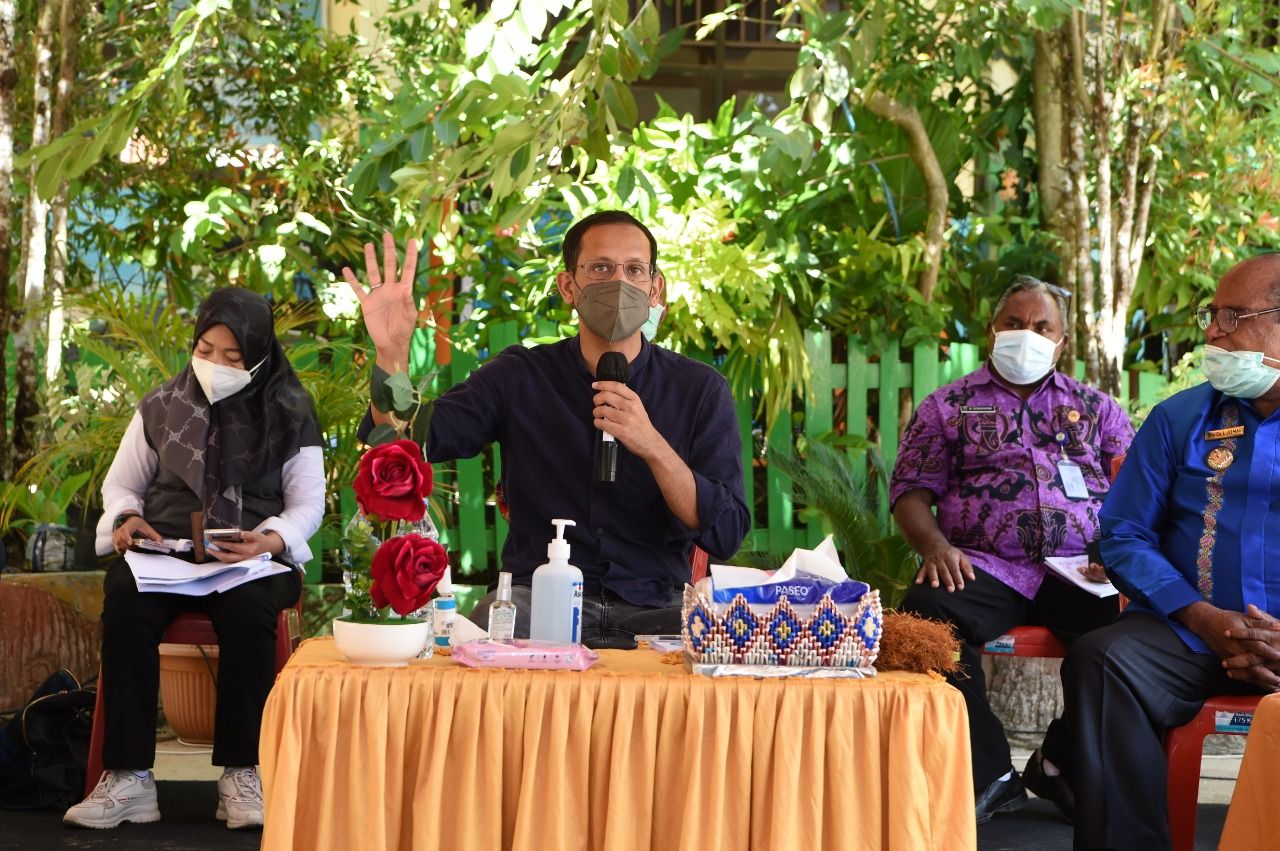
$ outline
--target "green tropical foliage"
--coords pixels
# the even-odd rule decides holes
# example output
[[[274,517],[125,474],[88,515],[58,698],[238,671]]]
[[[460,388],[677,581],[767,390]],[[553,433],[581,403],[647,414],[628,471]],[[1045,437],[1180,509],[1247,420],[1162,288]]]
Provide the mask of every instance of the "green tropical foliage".
[[[774,442],[769,445],[769,463],[796,485],[798,499],[804,506],[801,516],[822,524],[823,530],[832,534],[849,575],[879,590],[884,606],[894,609],[901,600],[918,568],[918,562],[913,552],[888,518],[882,489],[888,481],[888,472],[874,447],[866,446],[860,451],[834,446],[820,439],[804,441],[802,449]],[[874,479],[867,479],[861,456],[865,453],[877,475]]]
[[[59,479],[53,487],[43,489],[10,482],[0,482],[0,506],[4,507],[0,515],[0,522],[18,529],[28,530],[34,526],[61,523],[68,508],[90,478],[87,472]]]
[[[732,96],[708,114],[694,115],[659,99],[651,110],[633,92],[694,38],[712,40],[743,11],[731,6],[692,30],[665,25],[672,8],[655,0],[504,0],[492,4],[388,2],[371,38],[322,27],[309,0],[83,4],[69,133],[31,150],[32,89],[19,85],[13,130],[21,157],[13,182],[19,198],[69,182],[66,357],[58,379],[42,384],[44,448],[19,481],[88,476],[77,501],[91,502],[137,399],[186,361],[191,310],[215,286],[234,282],[271,295],[277,304],[281,338],[322,413],[332,485],[349,482],[358,456],[354,432],[368,395],[364,332],[338,273],[381,230],[424,237],[432,254],[417,282],[438,342],[483,355],[494,323],[514,319],[524,337],[573,333],[573,319],[553,287],[560,241],[570,220],[597,208],[625,207],[654,226],[669,303],[658,341],[723,363],[740,397],[757,399],[761,433],[792,412],[813,387],[802,334],[815,326],[858,337],[871,355],[938,339],[980,342],[995,298],[1016,272],[1057,279],[1067,255],[1062,226],[1049,210],[1048,147],[1037,116],[1038,60],[1072,17],[1096,15],[1107,0],[1074,5],[1035,0],[995,6],[964,1],[842,4],[794,0],[779,9],[777,50],[791,50],[795,65],[781,97]],[[1127,69],[1113,82],[1118,98],[1151,98],[1152,116],[1177,116],[1149,145],[1157,183],[1128,332],[1129,358],[1167,372],[1198,335],[1189,317],[1227,266],[1260,247],[1280,247],[1280,184],[1276,174],[1280,70],[1270,4],[1255,2],[1173,5],[1170,61]],[[809,506],[859,541],[888,531],[857,527],[832,498],[854,485],[815,459],[828,450],[812,440],[798,457],[772,450],[766,463],[793,466]],[[18,3],[17,67],[30,67],[36,3]],[[1137,40],[1156,6],[1107,3]],[[918,117],[918,136],[886,116],[880,96]],[[918,157],[921,144],[931,153],[942,187],[941,200]],[[23,309],[52,312],[51,298]],[[804,480],[803,467],[831,478]]]

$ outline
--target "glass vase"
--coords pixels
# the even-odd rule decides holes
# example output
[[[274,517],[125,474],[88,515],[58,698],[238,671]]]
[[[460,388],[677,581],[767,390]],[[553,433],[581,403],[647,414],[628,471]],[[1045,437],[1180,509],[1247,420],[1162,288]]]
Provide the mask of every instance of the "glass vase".
[[[427,511],[419,521],[391,521],[374,523],[358,508],[344,529],[342,540],[344,603],[343,617],[355,614],[362,619],[371,619],[377,615],[369,595],[370,569],[373,555],[384,539],[410,534],[416,534],[434,541],[439,541],[439,533]],[[431,604],[428,604],[406,616],[430,621],[432,617]]]

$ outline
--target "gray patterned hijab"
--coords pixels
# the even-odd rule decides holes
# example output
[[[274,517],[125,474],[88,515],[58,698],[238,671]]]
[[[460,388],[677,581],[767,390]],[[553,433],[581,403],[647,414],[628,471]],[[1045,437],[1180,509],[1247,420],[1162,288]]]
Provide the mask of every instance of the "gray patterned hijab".
[[[281,467],[303,447],[321,445],[321,433],[312,398],[302,386],[275,337],[271,306],[263,296],[243,288],[231,287],[215,290],[200,307],[191,349],[207,329],[220,323],[227,327],[238,341],[245,365],[261,364],[247,388],[211,406],[189,366],[145,396],[139,405],[148,441],[158,454],[160,464],[178,475],[203,502],[206,528],[240,526],[241,486]]]

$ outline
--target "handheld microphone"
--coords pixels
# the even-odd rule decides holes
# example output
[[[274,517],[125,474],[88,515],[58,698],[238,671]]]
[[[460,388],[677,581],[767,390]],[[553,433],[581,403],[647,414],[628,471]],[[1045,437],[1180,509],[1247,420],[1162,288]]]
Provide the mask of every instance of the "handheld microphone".
[[[616,482],[618,450],[616,439],[606,431],[601,431],[597,446],[597,482]],[[626,384],[629,368],[625,355],[619,352],[608,351],[602,354],[598,361],[595,377],[597,381],[614,381]]]

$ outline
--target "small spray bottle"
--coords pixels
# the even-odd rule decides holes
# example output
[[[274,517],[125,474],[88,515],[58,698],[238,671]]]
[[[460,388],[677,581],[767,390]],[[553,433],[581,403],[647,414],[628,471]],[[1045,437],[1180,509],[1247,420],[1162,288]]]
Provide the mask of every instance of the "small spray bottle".
[[[500,572],[497,591],[497,599],[490,605],[488,626],[489,638],[495,641],[511,641],[514,637],[514,631],[517,612],[517,607],[512,601],[511,572]]]

